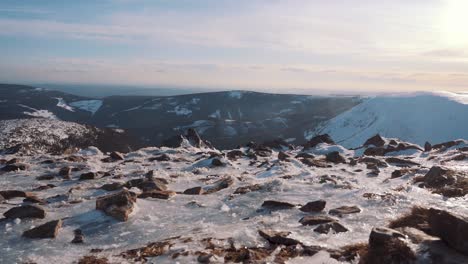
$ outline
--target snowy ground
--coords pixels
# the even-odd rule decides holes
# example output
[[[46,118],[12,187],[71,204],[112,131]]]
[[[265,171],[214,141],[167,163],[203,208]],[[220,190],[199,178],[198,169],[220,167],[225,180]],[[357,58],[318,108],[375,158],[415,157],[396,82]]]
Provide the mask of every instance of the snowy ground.
[[[333,165],[329,168],[309,167],[293,157],[289,162],[277,160],[277,152],[266,158],[259,157],[257,161],[244,157],[235,161],[221,160],[228,165],[221,167],[212,167],[207,149],[189,148],[148,148],[127,154],[124,161],[104,163],[100,160],[107,156],[92,148],[78,154],[87,160],[83,162],[72,162],[64,160],[64,156],[39,155],[18,157],[31,166],[28,170],[0,174],[0,190],[12,189],[31,190],[45,184],[54,184],[55,188],[33,192],[38,196],[49,201],[44,207],[47,212],[46,219],[0,222],[0,263],[11,263],[32,261],[38,263],[72,263],[86,255],[95,255],[107,258],[115,263],[124,263],[128,261],[118,256],[121,252],[180,235],[168,253],[151,260],[151,263],[195,263],[197,255],[193,252],[206,250],[205,238],[211,238],[220,245],[227,243],[225,239],[232,239],[235,248],[263,246],[269,244],[258,235],[258,229],[270,229],[293,232],[290,236],[306,244],[334,248],[368,240],[372,227],[385,226],[393,219],[407,212],[415,205],[453,210],[463,215],[468,215],[468,197],[456,198],[446,198],[423,189],[412,183],[413,175],[390,180],[390,175],[397,167],[392,165],[382,169],[377,177],[366,175],[369,171],[364,163],[352,167],[347,164]],[[141,177],[150,170],[155,170],[154,176],[167,179],[169,190],[181,192],[188,188],[207,185],[225,176],[232,176],[235,182],[231,187],[209,195],[187,195],[179,194],[169,200],[147,199],[137,199],[137,208],[132,214],[128,222],[119,222],[95,209],[95,198],[108,193],[98,187],[111,182],[125,182],[130,179]],[[302,226],[298,221],[306,214],[296,208],[271,212],[260,210],[264,200],[273,200],[301,204],[324,198],[327,202],[325,211],[344,205],[357,205],[363,212],[339,218],[340,223],[351,231],[337,234],[318,234],[312,230],[316,227]],[[31,240],[21,237],[22,232],[31,227],[54,219],[64,219],[64,225],[56,239]],[[411,156],[411,160],[421,164],[419,175],[424,175],[430,167],[453,155],[456,149],[440,153],[424,153],[418,152]],[[81,169],[72,175],[72,180],[64,180],[59,177],[46,181],[38,181],[35,177],[48,174],[57,175],[58,170],[66,165]],[[323,252],[313,257],[292,259],[289,263],[337,263]],[[94,180],[78,181],[79,174],[89,171],[99,171],[110,172],[112,176]],[[79,245],[69,243],[73,238],[73,229],[82,228],[87,243]],[[243,194],[233,194],[237,187],[260,184],[264,189]],[[444,164],[458,170],[468,171],[468,160],[462,161],[451,161]],[[368,199],[363,197],[363,193],[390,194],[395,200]],[[0,214],[15,205],[22,203],[20,198],[0,205]],[[171,157],[171,161],[151,161],[147,159],[165,153]],[[326,146],[318,146],[314,154],[325,154]],[[322,175],[329,175],[335,182],[323,180]],[[173,259],[175,252],[190,252]],[[103,249],[102,253],[90,253],[91,249]],[[53,164],[40,163],[49,159],[55,160]],[[9,160],[15,156],[0,156],[3,160]],[[351,157],[355,153],[345,150],[346,156]],[[301,150],[287,151],[293,156]],[[260,166],[265,160],[269,164]],[[427,157],[436,155],[429,161]]]

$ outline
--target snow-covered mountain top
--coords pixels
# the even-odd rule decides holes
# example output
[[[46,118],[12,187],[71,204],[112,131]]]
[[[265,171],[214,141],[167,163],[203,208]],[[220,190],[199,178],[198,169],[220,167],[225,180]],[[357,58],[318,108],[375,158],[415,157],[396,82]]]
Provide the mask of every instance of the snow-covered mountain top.
[[[468,139],[468,95],[444,92],[436,93],[421,93],[373,97],[330,120],[314,131],[309,135],[318,134],[328,134],[337,142],[346,147],[357,147],[363,144],[366,139],[377,134],[390,138],[397,138],[422,145],[427,141],[432,142],[441,142],[458,139]]]

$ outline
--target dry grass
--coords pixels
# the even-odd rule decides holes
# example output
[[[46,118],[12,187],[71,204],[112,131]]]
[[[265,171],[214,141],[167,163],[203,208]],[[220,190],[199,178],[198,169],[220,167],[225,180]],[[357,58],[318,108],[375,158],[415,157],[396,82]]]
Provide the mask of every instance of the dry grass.
[[[394,228],[392,229],[403,227],[412,227],[428,233],[430,232],[430,229],[428,223],[429,209],[417,206],[414,206],[411,211],[411,212],[400,217],[390,222],[391,223],[387,226],[390,228]]]

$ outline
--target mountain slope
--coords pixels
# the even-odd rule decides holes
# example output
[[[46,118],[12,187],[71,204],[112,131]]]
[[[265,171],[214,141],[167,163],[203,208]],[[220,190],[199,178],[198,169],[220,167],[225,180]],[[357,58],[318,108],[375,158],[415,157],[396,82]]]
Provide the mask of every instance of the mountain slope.
[[[442,142],[461,138],[468,139],[468,104],[466,95],[450,93],[420,93],[404,96],[397,96],[377,97],[368,99],[361,104],[341,114],[325,123],[322,127],[316,129],[313,133],[327,133],[336,141],[346,147],[357,147],[363,144],[366,139],[376,134],[386,137],[393,137],[423,145],[426,141],[433,142]]]

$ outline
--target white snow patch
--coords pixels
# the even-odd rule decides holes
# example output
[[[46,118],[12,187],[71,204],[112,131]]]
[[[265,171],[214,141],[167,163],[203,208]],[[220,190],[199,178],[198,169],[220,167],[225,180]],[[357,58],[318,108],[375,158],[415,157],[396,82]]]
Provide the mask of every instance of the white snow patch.
[[[58,98],[54,98],[58,100],[57,105],[57,106],[72,112],[74,112],[74,109],[66,103],[64,99],[59,97],[56,97]]]
[[[103,102],[102,100],[83,100],[81,101],[76,101],[69,104],[70,105],[74,107],[78,108],[82,110],[90,112],[94,115],[100,108],[102,106]]]
[[[220,119],[221,117],[220,111],[219,109],[217,110],[213,113],[208,116],[210,117]]]
[[[169,110],[166,112],[170,113],[174,113],[179,116],[189,116],[193,113],[192,112],[191,110],[186,108],[182,106],[177,106],[173,109],[175,110]]]
[[[230,98],[241,99],[243,95],[243,92],[239,91],[230,91],[228,94]]]

